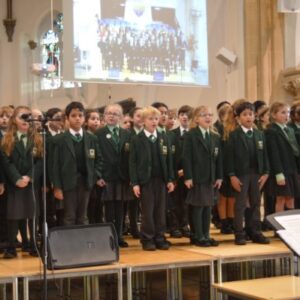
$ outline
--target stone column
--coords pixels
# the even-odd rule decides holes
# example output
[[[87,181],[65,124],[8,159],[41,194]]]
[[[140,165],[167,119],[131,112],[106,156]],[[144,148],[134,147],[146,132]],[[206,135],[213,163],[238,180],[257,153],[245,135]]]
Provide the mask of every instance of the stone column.
[[[282,74],[283,81],[282,84],[283,88],[290,94],[293,96],[293,101],[300,100],[300,67],[297,67],[293,68],[289,68],[283,71]]]

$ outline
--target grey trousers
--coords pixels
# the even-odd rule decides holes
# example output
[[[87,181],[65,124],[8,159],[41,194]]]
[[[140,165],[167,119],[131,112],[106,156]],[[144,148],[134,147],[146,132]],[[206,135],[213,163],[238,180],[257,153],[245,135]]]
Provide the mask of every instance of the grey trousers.
[[[241,176],[239,178],[242,184],[241,188],[241,192],[235,192],[235,206],[234,227],[235,233],[243,233],[243,222],[246,208],[248,201],[250,206],[247,213],[247,217],[245,221],[245,227],[249,230],[254,234],[261,231],[260,213],[261,193],[260,193],[258,181],[261,175],[254,173]]]

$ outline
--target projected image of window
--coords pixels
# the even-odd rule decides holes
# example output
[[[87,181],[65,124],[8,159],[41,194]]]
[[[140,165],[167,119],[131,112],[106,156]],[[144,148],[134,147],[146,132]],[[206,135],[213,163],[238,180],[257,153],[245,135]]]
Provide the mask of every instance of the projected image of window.
[[[208,85],[207,23],[206,14],[206,0],[103,0],[89,0],[89,4],[84,0],[72,0],[73,52],[72,60],[74,80],[83,80],[125,82],[135,82],[172,84]]]

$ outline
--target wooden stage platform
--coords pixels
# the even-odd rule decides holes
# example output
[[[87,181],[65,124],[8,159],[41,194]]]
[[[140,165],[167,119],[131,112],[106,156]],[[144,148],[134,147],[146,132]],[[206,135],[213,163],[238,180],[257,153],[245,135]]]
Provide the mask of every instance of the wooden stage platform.
[[[216,299],[211,286],[215,282],[221,282],[229,277],[231,271],[226,268],[226,264],[238,264],[240,268],[237,272],[236,280],[279,275],[285,275],[294,274],[294,256],[282,242],[275,238],[271,238],[271,243],[267,245],[261,245],[250,242],[243,246],[236,246],[233,242],[233,235],[222,235],[213,230],[212,236],[221,243],[218,247],[203,248],[190,245],[187,238],[175,239],[171,237],[172,246],[168,251],[162,250],[147,252],[142,250],[139,241],[128,237],[129,248],[120,249],[120,261],[110,265],[52,271],[48,271],[48,280],[59,280],[65,278],[83,277],[89,279],[85,293],[85,299],[99,299],[91,288],[93,280],[99,275],[116,274],[117,280],[116,284],[118,299],[138,299],[145,291],[145,273],[159,270],[166,272],[166,289],[167,299],[183,299],[182,294],[182,271],[188,269],[205,268],[205,276],[208,283],[208,296],[210,293],[210,299]],[[0,284],[12,284],[11,299],[20,299],[18,294],[23,294],[22,299],[26,300],[30,299],[30,281],[42,281],[42,268],[41,260],[20,252],[16,259],[8,260],[0,259]],[[266,268],[271,268],[271,274],[260,274],[253,272],[253,266],[249,264],[259,262],[271,262],[271,266],[266,265]],[[270,231],[269,236],[274,235]]]

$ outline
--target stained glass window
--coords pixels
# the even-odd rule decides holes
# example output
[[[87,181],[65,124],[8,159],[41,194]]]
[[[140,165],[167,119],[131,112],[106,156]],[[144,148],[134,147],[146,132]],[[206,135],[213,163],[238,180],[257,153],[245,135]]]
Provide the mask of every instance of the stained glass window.
[[[53,23],[53,29],[48,30],[42,35],[40,40],[41,50],[41,64],[39,65],[41,78],[41,90],[47,90],[63,88],[73,88],[76,86],[81,86],[80,83],[76,83],[68,81],[63,81],[62,76],[62,62],[63,58],[61,54],[62,52],[62,45],[63,23],[63,13],[58,13]]]

